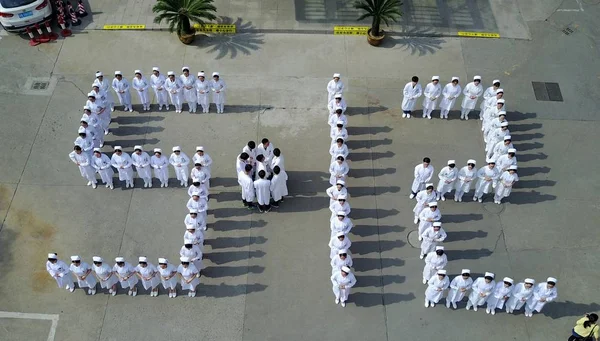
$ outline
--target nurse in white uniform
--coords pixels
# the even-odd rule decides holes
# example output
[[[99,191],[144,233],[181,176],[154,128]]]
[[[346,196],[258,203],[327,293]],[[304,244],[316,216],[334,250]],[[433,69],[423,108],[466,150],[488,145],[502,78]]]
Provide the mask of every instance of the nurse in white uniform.
[[[176,298],[177,275],[177,269],[174,265],[170,264],[166,258],[158,258],[158,270],[163,288],[167,290],[169,294],[169,298]]]
[[[94,295],[96,292],[96,287],[97,281],[92,272],[91,266],[87,262],[82,262],[80,256],[74,255],[76,256],[71,256],[71,261],[70,270],[75,276],[77,280],[79,287],[83,289],[88,288],[87,293],[90,295]]]
[[[117,288],[116,286],[118,279],[111,267],[107,264],[103,264],[103,258],[94,255],[93,260],[93,269],[95,274],[99,281],[101,288],[108,289],[109,293],[113,296],[115,296],[117,292]]]
[[[56,253],[49,253],[47,258],[46,269],[49,274],[55,279],[59,288],[63,288],[71,292],[75,291],[74,290],[74,285],[70,270],[66,263],[58,259]]]
[[[446,275],[446,270],[438,270],[436,274],[431,277],[428,282],[428,286],[425,292],[425,307],[434,307],[440,301],[444,294],[444,292],[449,286],[449,281]]]
[[[150,294],[151,297],[155,297],[158,296],[158,286],[160,282],[159,274],[156,267],[152,264],[148,262],[147,257],[139,257],[138,264],[135,269],[138,277],[139,277],[145,290],[151,289]]]

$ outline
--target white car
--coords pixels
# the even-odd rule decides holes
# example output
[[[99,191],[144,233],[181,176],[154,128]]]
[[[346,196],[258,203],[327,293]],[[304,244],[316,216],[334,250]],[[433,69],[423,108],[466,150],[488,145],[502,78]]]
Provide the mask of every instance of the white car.
[[[44,23],[52,18],[52,7],[49,0],[0,0],[0,23],[6,31],[13,32],[21,32],[25,31],[27,27],[31,26],[37,23]]]

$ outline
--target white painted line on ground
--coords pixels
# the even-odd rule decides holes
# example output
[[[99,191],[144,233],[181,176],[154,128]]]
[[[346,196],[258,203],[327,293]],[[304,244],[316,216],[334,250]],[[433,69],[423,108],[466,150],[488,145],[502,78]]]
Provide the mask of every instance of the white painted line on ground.
[[[581,0],[576,0],[579,5],[580,9],[581,13],[582,12],[584,11]]]
[[[558,9],[555,11],[560,12],[579,12],[583,10],[578,9]]]
[[[47,341],[54,341],[59,318],[59,314],[44,314],[28,313],[12,312],[0,311],[0,318],[26,319],[41,320],[47,320],[52,321],[51,327],[48,336]]]

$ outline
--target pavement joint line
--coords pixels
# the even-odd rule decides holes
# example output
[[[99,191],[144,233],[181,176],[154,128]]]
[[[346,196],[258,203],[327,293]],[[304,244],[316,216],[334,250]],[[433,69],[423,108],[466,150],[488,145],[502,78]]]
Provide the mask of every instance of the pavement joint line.
[[[229,35],[253,33],[272,34],[303,34],[326,35],[334,35],[334,31],[333,28],[329,29],[272,29],[250,28],[236,30],[237,32]],[[489,39],[491,38],[477,37],[471,37],[461,36],[457,33],[430,32],[420,33],[411,32],[411,33],[389,30],[391,31],[386,31],[386,35],[413,38],[452,38],[475,39]],[[152,27],[141,30],[107,30],[110,31],[160,31],[168,31],[168,28]],[[80,32],[93,31],[108,31],[101,28],[96,27],[94,28],[87,28],[76,30]],[[492,38],[495,39],[528,40],[532,40],[530,39],[517,37],[506,37],[501,36]],[[358,35],[356,37],[363,37],[365,36]]]
[[[375,208],[375,218],[377,226],[377,240],[378,244],[379,266],[379,272],[381,287],[381,299],[383,310],[383,316],[385,328],[385,332],[386,340],[389,341],[388,323],[387,308],[385,301],[385,284],[383,280],[383,265],[381,243],[381,237],[379,219],[379,213],[378,202],[376,192],[374,196]],[[371,120],[370,107],[368,104],[367,108],[369,129],[369,150],[371,165],[373,185],[373,190],[376,191],[376,181],[374,169],[374,162],[372,154],[372,129]]]
[[[57,327],[59,319],[59,314],[50,314],[28,313],[14,312],[0,311],[0,318],[24,319],[37,320],[46,320],[51,321],[51,325],[50,330],[48,334],[47,341],[54,341]]]

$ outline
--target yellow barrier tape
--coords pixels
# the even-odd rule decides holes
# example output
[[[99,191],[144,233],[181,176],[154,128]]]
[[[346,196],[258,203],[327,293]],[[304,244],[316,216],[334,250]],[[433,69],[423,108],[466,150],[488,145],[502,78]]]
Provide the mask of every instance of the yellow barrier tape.
[[[367,31],[368,31],[370,27],[368,26],[334,26],[334,35],[367,35]]]
[[[457,36],[470,37],[489,38],[500,38],[500,37],[499,33],[485,32],[473,32],[459,31]]]
[[[103,28],[105,30],[144,30],[146,27],[146,25],[135,24],[132,24],[128,25],[104,25]]]
[[[236,25],[232,24],[207,24],[203,26],[199,24],[194,24],[194,27],[196,31],[209,33],[236,33]]]

